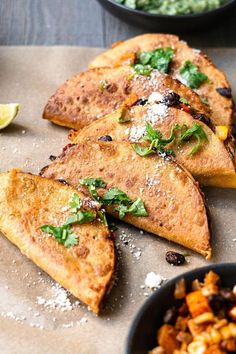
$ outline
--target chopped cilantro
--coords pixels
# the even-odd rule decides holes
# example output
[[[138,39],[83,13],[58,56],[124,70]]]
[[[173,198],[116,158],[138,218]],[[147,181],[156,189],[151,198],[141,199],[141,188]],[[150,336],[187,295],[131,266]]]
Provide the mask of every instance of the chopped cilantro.
[[[140,156],[143,157],[154,153],[154,152],[150,147],[142,146],[139,144],[132,144],[132,147],[135,152]]]
[[[179,140],[182,141],[187,141],[191,139],[193,136],[197,141],[197,143],[193,148],[190,153],[190,155],[194,155],[195,154],[200,150],[202,141],[208,141],[207,136],[201,125],[194,123],[192,127],[188,129],[185,126],[185,131],[180,135]]]
[[[149,76],[153,70],[154,69],[156,69],[163,73],[167,73],[169,71],[169,67],[174,54],[174,50],[172,48],[168,47],[166,48],[159,48],[152,51],[146,52],[141,52],[138,57],[134,66],[133,67],[136,74],[144,75]]]
[[[148,214],[145,208],[144,203],[139,197],[138,199],[133,202],[133,203],[129,208],[127,212],[130,213],[135,216],[148,216]]]
[[[145,76],[149,76],[153,70],[153,68],[149,65],[135,64],[133,67],[134,70],[136,74]]]
[[[199,71],[198,70],[197,66],[190,61],[186,61],[180,69],[179,72],[182,78],[185,79],[188,86],[193,89],[198,89],[201,85],[203,83],[208,80],[208,76],[203,73]]]
[[[131,199],[128,197],[126,193],[117,188],[110,188],[105,194],[102,199],[104,204],[108,205],[111,204],[119,204],[121,203],[125,205],[132,203]]]
[[[74,214],[67,219],[65,223],[65,225],[68,225],[76,223],[79,224],[89,223],[93,221],[95,218],[95,214],[91,210],[85,211],[80,210],[75,214]]]
[[[56,240],[59,244],[63,244],[66,247],[70,247],[74,246],[78,244],[78,238],[73,232],[70,225],[67,225],[65,224],[60,227],[56,227],[51,225],[44,225],[40,227],[41,230],[46,233],[53,235]]]
[[[79,182],[81,185],[92,186],[101,188],[105,188],[106,186],[105,182],[103,181],[101,177],[97,177],[99,178],[87,178],[79,180]]]
[[[183,97],[181,97],[179,101],[182,103],[187,105],[188,104],[189,104],[188,100]]]
[[[201,125],[194,122],[193,127],[189,128],[185,125],[181,126],[177,124],[172,127],[171,132],[169,138],[164,139],[162,134],[159,130],[155,129],[148,123],[146,125],[146,133],[143,139],[150,142],[150,144],[148,147],[137,144],[132,144],[132,147],[137,154],[142,157],[149,155],[158,151],[161,153],[167,153],[170,155],[174,155],[173,150],[165,149],[166,145],[170,143],[176,138],[175,133],[176,130],[180,131],[179,142],[188,141],[193,137],[197,140],[197,144],[190,153],[191,156],[198,152],[201,146],[202,141],[207,139],[206,133],[204,131]]]
[[[126,193],[117,188],[111,188],[103,197],[103,203],[107,205],[115,204],[118,206],[114,209],[119,213],[119,219],[123,219],[127,213],[129,213],[135,216],[148,216],[148,214],[145,208],[143,201],[139,198],[137,200],[133,201],[128,197]]]

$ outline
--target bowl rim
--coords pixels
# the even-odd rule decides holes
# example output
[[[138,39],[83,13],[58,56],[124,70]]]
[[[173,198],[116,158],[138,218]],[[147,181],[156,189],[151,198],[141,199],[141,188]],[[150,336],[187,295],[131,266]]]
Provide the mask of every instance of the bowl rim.
[[[222,11],[233,5],[233,4],[236,5],[236,0],[230,0],[226,2],[226,3],[215,9],[203,12],[195,13],[196,14],[176,15],[172,15],[154,14],[146,12],[146,11],[134,9],[128,7],[115,1],[116,0],[99,0],[100,2],[104,2],[106,1],[116,7],[131,14],[141,15],[152,18],[169,19],[173,18],[178,19],[191,19],[200,18],[209,15],[214,14],[218,14]]]
[[[189,275],[196,277],[200,273],[204,273],[210,270],[216,271],[220,269],[225,269],[227,272],[227,269],[236,268],[236,262],[226,262],[222,263],[212,263],[208,265],[196,268],[193,269],[180,274],[174,277],[169,280],[152,294],[144,303],[138,311],[131,323],[130,327],[126,341],[125,352],[127,354],[131,354],[130,349],[133,339],[134,335],[142,317],[149,307],[153,304],[154,300],[162,294],[166,288],[166,287],[170,287],[174,285],[180,279]]]

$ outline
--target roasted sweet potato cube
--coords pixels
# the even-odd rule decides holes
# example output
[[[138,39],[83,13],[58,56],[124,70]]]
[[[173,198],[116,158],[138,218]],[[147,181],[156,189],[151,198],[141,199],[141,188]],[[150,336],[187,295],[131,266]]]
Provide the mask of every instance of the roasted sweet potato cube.
[[[186,300],[189,311],[191,313],[192,317],[195,317],[205,312],[212,312],[212,310],[209,305],[207,298],[204,296],[200,290],[189,293],[186,297]]]
[[[177,332],[175,328],[171,325],[165,324],[159,329],[157,337],[158,343],[165,351],[166,354],[171,354],[175,351],[174,350],[179,348],[180,347],[180,343],[178,342],[176,338],[177,336]]]
[[[192,319],[188,321],[188,326],[189,330],[191,333],[193,337],[199,334],[205,330],[206,326],[206,324],[196,324],[193,319]]]

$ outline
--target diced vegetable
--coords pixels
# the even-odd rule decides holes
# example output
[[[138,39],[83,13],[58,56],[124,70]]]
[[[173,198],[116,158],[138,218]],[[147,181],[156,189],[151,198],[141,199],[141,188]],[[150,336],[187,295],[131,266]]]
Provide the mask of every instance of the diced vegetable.
[[[230,129],[226,126],[216,126],[216,134],[219,139],[223,141],[227,139],[229,130]]]
[[[200,291],[195,291],[190,293],[186,296],[186,300],[188,307],[189,311],[191,314],[193,318],[205,312],[212,312],[212,311],[209,305],[207,298],[203,295],[201,291],[199,290]]]

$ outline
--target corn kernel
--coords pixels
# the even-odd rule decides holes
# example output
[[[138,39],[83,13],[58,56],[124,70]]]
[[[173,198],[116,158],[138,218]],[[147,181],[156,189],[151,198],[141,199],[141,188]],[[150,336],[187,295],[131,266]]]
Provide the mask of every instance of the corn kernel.
[[[216,126],[216,134],[218,138],[222,141],[226,140],[228,135],[229,128],[226,126]]]
[[[236,320],[236,306],[235,306],[232,308],[231,309],[229,312],[229,316],[230,316],[232,320]]]
[[[214,326],[215,329],[219,329],[224,326],[228,323],[227,319],[222,319],[218,321]]]
[[[220,332],[217,330],[213,328],[212,328],[210,332],[210,333],[212,344],[216,344],[220,343],[222,337],[221,336]]]
[[[201,324],[207,322],[211,322],[215,321],[215,319],[213,313],[209,312],[206,312],[194,318],[194,322],[197,324]]]
[[[234,323],[229,323],[229,329],[231,333],[232,337],[236,339],[236,324]]]
[[[221,334],[223,339],[228,339],[232,337],[232,336],[229,326],[225,326],[221,328],[220,331]]]
[[[206,351],[207,347],[203,342],[199,341],[195,341],[193,342],[188,345],[188,353],[191,354],[202,354]]]

